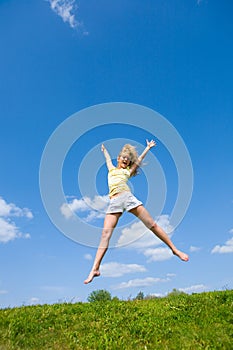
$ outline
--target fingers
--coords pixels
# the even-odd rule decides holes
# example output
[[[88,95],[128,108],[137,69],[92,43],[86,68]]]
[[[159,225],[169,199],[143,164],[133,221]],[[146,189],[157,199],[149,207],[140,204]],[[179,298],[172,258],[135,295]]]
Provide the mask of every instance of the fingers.
[[[154,147],[156,144],[157,143],[153,140],[152,139],[150,143],[151,147]]]
[[[150,141],[146,140],[147,144],[148,147],[151,148],[155,146],[156,146],[156,142],[153,140]]]

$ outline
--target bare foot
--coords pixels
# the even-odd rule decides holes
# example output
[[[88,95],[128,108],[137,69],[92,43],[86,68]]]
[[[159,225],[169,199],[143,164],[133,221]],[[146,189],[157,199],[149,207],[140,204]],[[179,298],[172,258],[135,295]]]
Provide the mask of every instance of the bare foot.
[[[92,270],[89,275],[88,277],[84,282],[84,284],[88,284],[88,283],[92,282],[92,280],[96,277],[100,276],[100,274],[99,270]]]
[[[185,253],[182,252],[178,250],[174,250],[173,253],[173,254],[177,256],[183,261],[187,261],[189,260],[189,256]]]

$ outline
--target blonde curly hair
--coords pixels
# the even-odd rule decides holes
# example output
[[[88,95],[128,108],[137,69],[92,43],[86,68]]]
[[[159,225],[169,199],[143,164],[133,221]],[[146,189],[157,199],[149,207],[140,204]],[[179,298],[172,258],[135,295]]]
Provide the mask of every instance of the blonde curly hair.
[[[123,155],[127,155],[130,159],[129,167],[130,167],[135,163],[137,162],[138,158],[139,157],[137,152],[136,147],[129,144],[125,144],[121,150],[119,154],[119,157]],[[134,176],[138,174],[138,173],[137,169],[133,175],[135,175]]]

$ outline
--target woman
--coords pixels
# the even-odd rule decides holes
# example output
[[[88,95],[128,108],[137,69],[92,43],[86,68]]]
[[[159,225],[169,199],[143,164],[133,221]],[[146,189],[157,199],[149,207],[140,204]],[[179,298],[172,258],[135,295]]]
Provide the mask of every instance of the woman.
[[[135,147],[127,143],[122,149],[117,159],[117,167],[114,167],[110,156],[104,145],[102,145],[102,151],[105,157],[108,170],[108,179],[110,203],[106,213],[101,239],[91,271],[88,277],[84,282],[86,284],[90,283],[94,277],[100,276],[100,272],[99,270],[101,262],[108,248],[109,242],[114,229],[116,226],[120,217],[125,210],[137,216],[144,224],[148,228],[170,248],[174,254],[184,261],[188,261],[189,259],[188,255],[178,250],[167,235],[162,228],[158,226],[143,205],[131,192],[127,182],[130,177],[136,175],[140,164],[150,149],[156,146],[156,142],[152,140],[150,141],[146,140],[147,146],[140,156],[138,156]]]

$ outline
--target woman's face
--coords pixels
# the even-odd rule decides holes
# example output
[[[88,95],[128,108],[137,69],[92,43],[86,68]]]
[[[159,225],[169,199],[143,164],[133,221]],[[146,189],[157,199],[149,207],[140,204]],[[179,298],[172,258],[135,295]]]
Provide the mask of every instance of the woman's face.
[[[124,169],[128,167],[130,163],[130,160],[131,162],[129,155],[127,153],[123,153],[119,155],[118,158],[118,168],[124,168]]]

